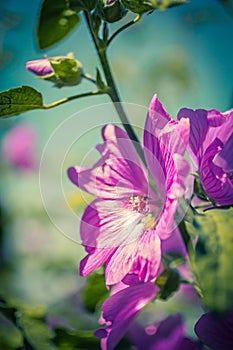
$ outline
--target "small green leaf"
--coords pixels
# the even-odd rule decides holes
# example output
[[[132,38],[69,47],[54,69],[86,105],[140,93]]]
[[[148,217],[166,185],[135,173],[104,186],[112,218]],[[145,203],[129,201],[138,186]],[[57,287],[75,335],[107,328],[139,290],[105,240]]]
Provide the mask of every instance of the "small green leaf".
[[[167,8],[177,6],[183,4],[187,2],[187,0],[138,0],[121,0],[125,7],[131,11],[140,14],[150,11],[156,10],[163,10]]]
[[[75,350],[73,349],[80,350],[100,350],[100,341],[93,335],[93,331],[79,331],[81,330],[76,331],[70,330],[63,327],[60,327],[56,329],[56,337],[55,341],[57,345],[59,350]]]
[[[35,318],[32,318],[23,314],[20,318],[20,325],[24,332],[24,334],[27,340],[33,348],[33,349],[38,350],[57,350],[57,348],[52,342],[53,337],[54,339],[55,334],[47,325],[43,320]]]
[[[23,87],[14,88],[0,93],[0,117],[5,117],[15,115],[24,112],[36,109],[40,109],[43,108],[43,102],[41,93],[29,86],[21,86]]]
[[[68,4],[66,0],[44,0],[42,3],[39,19],[37,31],[37,38],[38,44],[40,49],[44,49],[53,45],[60,41],[68,35],[76,26],[80,21],[80,19],[76,12],[68,7]]]
[[[102,79],[100,72],[98,68],[96,68],[96,78],[97,86],[100,90],[104,90],[106,86]]]
[[[83,293],[82,295],[84,304],[87,310],[91,312],[95,312],[96,308],[97,305],[102,301],[103,301],[107,294],[107,290],[106,289],[103,275],[96,273],[94,273],[88,277],[88,280],[86,285],[84,288]]]
[[[203,300],[208,309],[214,312],[223,313],[233,309],[233,290],[232,277],[233,255],[233,238],[232,234],[233,220],[233,208],[225,210],[219,209],[209,210],[204,214],[195,216],[191,224],[186,224],[188,231],[193,234],[194,230],[198,234],[198,238],[194,255],[191,260],[193,270],[196,276],[203,294]]]
[[[21,333],[16,327],[11,320],[6,317],[0,311],[0,348],[5,350],[9,349],[13,349],[17,348],[22,347],[23,343],[23,337]]]
[[[156,285],[160,287],[160,291],[157,295],[157,297],[161,299],[166,300],[176,291],[178,290],[180,281],[180,277],[178,272],[174,269],[165,269],[158,277],[156,280]]]
[[[85,10],[90,11],[95,8],[97,1],[98,0],[68,0],[69,2],[69,7],[74,10],[77,11]]]

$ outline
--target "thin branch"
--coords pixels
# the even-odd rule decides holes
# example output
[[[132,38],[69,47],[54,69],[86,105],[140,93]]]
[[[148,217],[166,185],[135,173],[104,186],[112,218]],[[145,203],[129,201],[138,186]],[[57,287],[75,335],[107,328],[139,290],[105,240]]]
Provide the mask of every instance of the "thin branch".
[[[97,84],[97,83],[95,79],[89,74],[87,73],[83,73],[82,76],[83,78],[95,84],[96,86]]]
[[[124,30],[136,23],[141,19],[142,15],[143,14],[139,14],[135,19],[131,21],[124,25],[120,28],[114,33],[112,35],[107,42],[107,46],[109,46],[113,39],[120,33]]]
[[[106,92],[98,90],[95,91],[89,92],[88,92],[76,95],[71,96],[54,102],[50,104],[43,106],[43,109],[48,109],[53,108],[60,105],[73,100],[81,98],[90,96],[94,96],[104,94],[106,94]]]

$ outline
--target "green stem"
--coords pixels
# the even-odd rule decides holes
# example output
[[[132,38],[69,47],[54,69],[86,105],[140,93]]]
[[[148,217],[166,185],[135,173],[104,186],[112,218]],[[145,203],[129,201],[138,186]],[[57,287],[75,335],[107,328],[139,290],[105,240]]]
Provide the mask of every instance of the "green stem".
[[[185,246],[189,257],[190,258],[194,256],[194,251],[192,242],[190,236],[187,231],[186,228],[185,222],[183,221],[182,220],[179,224],[179,229]]]
[[[113,34],[109,39],[107,42],[107,46],[111,45],[110,44],[116,36],[124,30],[136,23],[141,19],[142,15],[143,14],[139,14],[138,16],[131,21],[126,24],[120,28],[114,33]]]
[[[98,95],[105,94],[106,94],[106,92],[97,90],[97,91],[88,92],[76,95],[71,96],[54,102],[50,104],[43,106],[43,109],[48,109],[53,108],[60,105],[73,100],[85,97]]]
[[[91,82],[96,85],[97,85],[97,83],[95,79],[89,74],[87,73],[83,73],[82,76],[83,78]]]
[[[92,24],[90,16],[88,12],[84,11],[85,18],[92,38],[103,70],[107,84],[109,88],[108,94],[112,101],[122,123],[129,137],[133,142],[135,148],[142,161],[146,166],[146,163],[143,150],[137,137],[129,122],[123,107],[121,99],[114,80],[108,60],[106,52],[106,46],[103,41],[98,38],[95,33]]]

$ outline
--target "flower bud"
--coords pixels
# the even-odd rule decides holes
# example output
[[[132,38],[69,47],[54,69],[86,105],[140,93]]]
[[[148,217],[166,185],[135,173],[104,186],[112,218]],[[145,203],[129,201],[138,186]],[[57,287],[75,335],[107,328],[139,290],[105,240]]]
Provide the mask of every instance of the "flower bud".
[[[103,0],[99,1],[96,8],[96,12],[99,17],[105,21],[111,23],[118,21],[123,18],[126,14],[127,10],[126,9],[122,4],[120,0]]]
[[[27,62],[26,67],[27,69],[37,75],[40,79],[48,80],[54,83],[56,87],[71,86],[77,85],[81,82],[82,78],[83,68],[81,62],[75,59],[72,53],[70,53],[66,56],[59,56],[50,58],[46,58]]]

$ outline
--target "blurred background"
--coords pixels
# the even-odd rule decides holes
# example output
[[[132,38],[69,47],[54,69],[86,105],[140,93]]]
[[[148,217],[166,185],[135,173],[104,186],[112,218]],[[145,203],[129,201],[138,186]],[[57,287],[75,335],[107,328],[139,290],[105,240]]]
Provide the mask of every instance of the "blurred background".
[[[59,202],[61,188],[55,178],[62,179],[63,201],[68,203],[69,208],[80,217],[86,203],[90,198],[81,194],[66,178],[66,167],[84,162],[91,162],[98,157],[93,149],[97,143],[101,142],[100,131],[103,124],[117,120],[115,113],[110,107],[103,108],[105,115],[102,115],[99,105],[109,102],[107,97],[103,96],[78,100],[47,111],[34,111],[6,119],[0,119],[1,174],[0,219],[1,226],[0,230],[0,295],[9,296],[32,305],[62,305],[62,301],[81,290],[86,280],[78,276],[78,266],[81,259],[85,254],[78,241],[78,226],[73,227],[73,235],[65,235],[59,228],[68,225],[71,233],[72,226],[63,210],[64,203]],[[233,14],[231,2],[210,0],[191,0],[185,5],[147,15],[136,25],[121,33],[111,46],[109,52],[113,70],[123,101],[128,103],[141,105],[138,113],[130,113],[130,119],[139,129],[143,127],[146,115],[146,109],[153,94],[157,93],[166,110],[174,117],[181,107],[226,110],[232,108],[233,96],[233,57],[232,42]],[[85,72],[95,75],[95,71],[98,61],[84,22],[62,42],[43,52],[38,49],[35,38],[37,20],[40,4],[40,0],[0,0],[0,91],[23,85],[30,85],[42,92],[46,104],[56,100],[92,89],[91,83],[83,82],[79,87],[56,89],[48,82],[42,81],[26,70],[25,65],[27,61],[41,58],[45,55],[52,57],[74,52],[76,58],[83,63]],[[68,133],[62,134],[61,123],[75,114],[77,115],[76,123],[78,139],[67,148]],[[57,225],[46,210],[43,202],[48,200],[56,219],[62,223]],[[47,159],[42,163],[42,194],[39,182],[40,163],[44,149]],[[95,328],[96,317],[88,317],[88,327]],[[194,306],[191,318],[195,318],[201,310]],[[63,164],[59,174],[56,171],[58,164]],[[62,159],[57,165],[57,158]],[[85,109],[92,108],[90,113]],[[122,22],[127,22],[128,16]],[[45,191],[47,196],[43,198]]]

